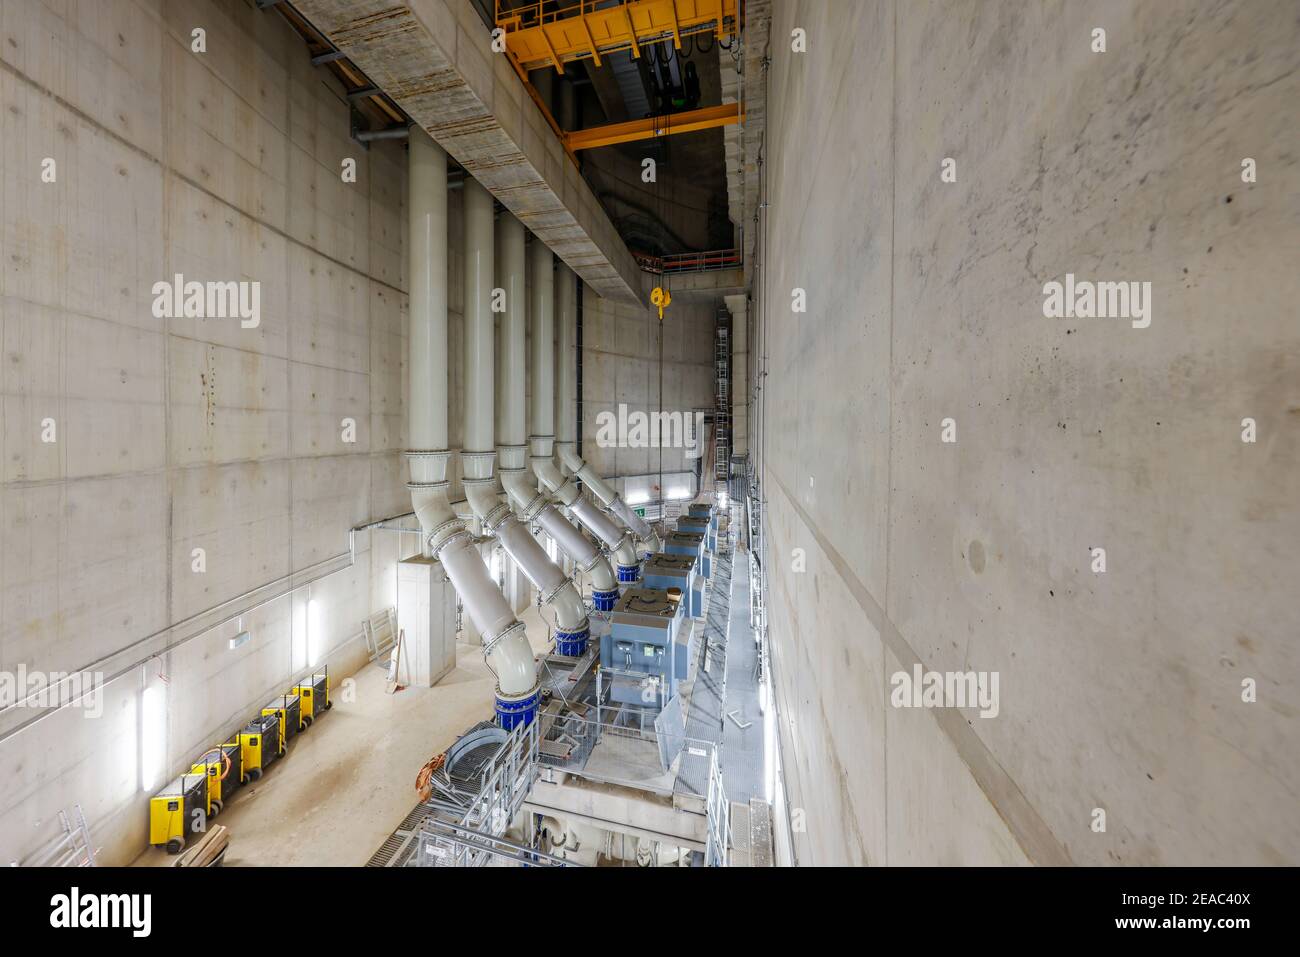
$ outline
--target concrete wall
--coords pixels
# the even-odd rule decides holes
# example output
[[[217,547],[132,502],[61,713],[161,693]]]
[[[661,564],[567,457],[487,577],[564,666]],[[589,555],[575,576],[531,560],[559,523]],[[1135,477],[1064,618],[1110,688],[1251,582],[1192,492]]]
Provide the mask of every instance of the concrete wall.
[[[763,390],[762,473],[770,526],[771,622],[786,778],[797,817],[794,850],[801,863],[1296,864],[1300,859],[1300,773],[1295,543],[1300,539],[1297,456],[1300,356],[1295,259],[1300,25],[1289,2],[1087,3],[775,2],[768,84],[768,256],[760,277],[765,309],[755,355],[768,354]],[[1154,313],[1146,330],[1121,319],[1045,319],[1043,285],[1070,272],[1082,279],[1151,281]],[[1000,713],[892,708],[890,675],[920,662],[928,669],[1000,673]],[[1241,442],[1242,418],[1258,420],[1258,443]],[[1108,52],[1090,51],[1092,28],[1108,30]],[[1258,183],[1242,183],[1242,157],[1258,161]],[[793,28],[807,30],[808,53],[791,53]],[[807,313],[791,312],[793,288],[807,290]],[[943,158],[956,159],[957,182],[940,182]],[[1107,549],[1106,573],[1092,571],[1092,547]],[[956,420],[956,443],[940,442],[943,419]],[[1244,678],[1257,681],[1258,702],[1242,702]],[[1107,812],[1105,833],[1092,830],[1095,807]]]
[[[658,310],[600,298],[589,287],[583,290],[583,456],[601,475],[634,480],[625,483],[627,492],[643,493],[651,491],[644,478],[651,476],[656,484],[661,466],[660,448],[602,445],[598,440],[600,413],[617,415],[621,403],[632,413],[712,411],[713,405],[713,340],[716,306],[699,302],[673,302],[665,312],[662,337],[663,358],[662,405],[659,374],[660,336]],[[698,463],[684,447],[663,447],[662,462],[666,488],[686,481],[682,473],[694,473]],[[651,277],[647,275],[644,296],[648,301]]]
[[[278,17],[239,0],[102,0],[92,3],[18,1],[0,8],[0,239],[0,317],[3,321],[3,590],[0,668],[53,671],[132,662],[191,630],[149,641],[171,625],[347,550],[350,525],[408,510],[404,465],[405,153],[398,143],[363,150],[348,138],[348,111],[329,75],[310,66],[305,45]],[[127,671],[107,686],[102,719],[69,708],[12,733],[31,713],[4,715],[0,748],[0,859],[20,858],[54,831],[56,810],[80,802],[109,863],[128,860],[145,842],[147,796],[140,788],[140,695],[144,683],[167,687],[166,776],[239,725],[308,663],[306,602],[319,601],[324,635],[313,637],[314,657],[345,674],[360,661],[362,618],[395,601],[396,534],[359,535],[356,564],[243,617],[253,641],[229,651],[234,622]],[[154,318],[151,285],[179,273],[189,279],[261,281],[260,327],[244,330],[236,319]],[[357,183],[340,181],[342,158],[357,159]],[[206,28],[207,53],[191,52],[191,30]],[[57,442],[41,442],[42,419],[57,423]],[[40,180],[45,156],[57,161],[55,183]],[[340,419],[356,421],[356,442],[344,443]],[[194,548],[206,549],[206,573],[191,570]]]

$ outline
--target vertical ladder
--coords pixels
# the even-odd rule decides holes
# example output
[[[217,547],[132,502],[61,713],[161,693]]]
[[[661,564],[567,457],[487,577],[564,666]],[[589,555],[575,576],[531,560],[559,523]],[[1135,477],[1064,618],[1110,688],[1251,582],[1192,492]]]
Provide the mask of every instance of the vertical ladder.
[[[720,313],[717,320],[715,335],[715,408],[714,412],[715,464],[715,484],[725,484],[729,478],[731,439],[730,342],[729,314]]]

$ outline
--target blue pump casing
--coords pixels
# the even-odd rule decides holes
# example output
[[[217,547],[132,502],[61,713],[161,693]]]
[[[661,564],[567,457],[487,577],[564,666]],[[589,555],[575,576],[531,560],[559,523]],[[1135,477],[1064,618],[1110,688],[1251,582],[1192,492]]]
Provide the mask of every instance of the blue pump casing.
[[[578,657],[585,653],[590,633],[590,628],[585,628],[576,632],[568,632],[557,630],[555,635],[556,643],[556,653],[564,656]]]
[[[495,708],[498,725],[505,730],[509,731],[520,725],[527,725],[533,721],[537,711],[540,698],[540,690],[523,699],[511,700],[496,699]]]
[[[592,590],[592,602],[595,609],[601,611],[612,611],[619,597],[619,590],[616,588],[608,591]]]

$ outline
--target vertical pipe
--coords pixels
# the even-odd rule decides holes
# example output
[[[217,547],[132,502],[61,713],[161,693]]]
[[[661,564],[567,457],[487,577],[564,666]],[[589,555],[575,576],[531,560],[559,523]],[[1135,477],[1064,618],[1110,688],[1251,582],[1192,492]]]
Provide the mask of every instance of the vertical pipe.
[[[413,451],[446,451],[448,442],[447,412],[448,406],[447,366],[447,196],[445,152],[424,133],[413,128],[409,144],[409,197],[408,202],[410,265],[408,315],[410,360],[407,404],[410,446]],[[435,481],[423,473],[431,463],[412,459],[412,481]]]
[[[491,298],[494,279],[493,202],[491,194],[475,179],[467,177],[464,184],[464,316],[465,430],[462,452],[474,454],[491,453],[486,474],[471,476],[487,478],[491,476],[490,459],[496,457],[493,443],[494,421],[494,320],[491,308]]]
[[[573,439],[573,423],[577,415],[575,376],[577,359],[576,342],[577,310],[577,279],[566,265],[559,263],[559,286],[555,296],[559,325],[559,355],[560,371],[556,377],[559,382],[559,423],[556,427],[555,450],[564,466],[574,473],[591,492],[640,540],[643,555],[653,554],[664,545],[655,529],[637,514],[578,454],[576,443]],[[627,581],[637,580],[628,562],[620,571],[620,578]]]
[[[554,438],[554,390],[553,367],[554,333],[553,315],[554,301],[553,257],[549,248],[535,236],[529,250],[530,281],[530,313],[532,321],[531,363],[532,373],[531,435],[534,445],[533,455],[545,454],[549,459]],[[548,448],[543,452],[537,448],[538,441],[544,441]]]
[[[502,377],[497,436],[503,486],[525,521],[537,521],[589,578],[592,586],[592,601],[598,610],[612,610],[619,595],[612,569],[598,547],[580,533],[537,489],[537,478],[527,470],[524,391],[526,326],[525,273],[527,260],[524,227],[509,212],[503,213],[499,225],[499,283],[506,293],[506,311],[502,317],[502,330],[499,353]]]
[[[505,312],[501,315],[500,366],[502,393],[497,422],[498,451],[504,468],[509,449],[521,449],[519,460],[513,467],[522,467],[524,463],[522,452],[527,440],[524,402],[526,365],[526,315],[527,309],[525,279],[526,260],[524,227],[511,213],[502,211],[498,229],[500,245],[498,261],[500,284],[505,294]]]
[[[560,263],[557,272],[555,323],[557,330],[555,370],[555,416],[556,444],[560,450],[574,445],[574,426],[576,410],[575,389],[576,367],[576,278],[567,265]]]
[[[440,562],[484,640],[484,656],[497,678],[497,712],[504,727],[532,721],[540,698],[540,686],[524,625],[516,619],[499,588],[493,583],[472,538],[447,501],[448,417],[447,294],[447,200],[446,155],[425,133],[413,128],[409,145],[409,249],[410,263],[408,428],[410,445],[407,453],[413,509],[422,527],[422,553]],[[490,404],[485,421],[491,422]]]

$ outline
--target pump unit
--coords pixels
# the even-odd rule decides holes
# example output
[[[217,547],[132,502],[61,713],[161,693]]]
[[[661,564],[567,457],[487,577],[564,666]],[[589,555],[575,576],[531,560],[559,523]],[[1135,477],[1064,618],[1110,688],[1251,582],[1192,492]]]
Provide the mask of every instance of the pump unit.
[[[680,516],[677,522],[677,530],[681,532],[691,532],[703,535],[705,540],[705,548],[707,552],[712,553],[716,551],[717,543],[717,533],[713,521],[710,517]]]
[[[687,509],[687,516],[694,518],[705,518],[709,520],[711,530],[715,533],[719,530],[719,514],[712,504],[697,502],[689,505]]]
[[[703,578],[709,578],[711,571],[711,562],[705,547],[705,537],[702,533],[686,531],[677,531],[666,534],[664,542],[664,552],[670,554],[689,555],[695,557],[699,563],[696,567],[697,575]]]
[[[675,694],[677,683],[689,662],[683,618],[683,592],[637,586],[628,589],[616,605],[611,617],[611,631],[601,638],[601,671],[608,673],[612,699],[619,702],[644,706],[652,703],[646,696],[645,677],[653,677],[662,682],[663,694],[652,697],[661,703]]]
[[[648,558],[643,570],[643,582],[646,587],[660,589],[678,588],[682,594],[687,616],[697,618],[703,614],[703,578],[695,573],[697,561],[693,556],[660,552]]]

